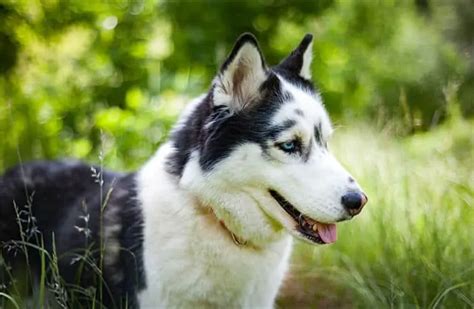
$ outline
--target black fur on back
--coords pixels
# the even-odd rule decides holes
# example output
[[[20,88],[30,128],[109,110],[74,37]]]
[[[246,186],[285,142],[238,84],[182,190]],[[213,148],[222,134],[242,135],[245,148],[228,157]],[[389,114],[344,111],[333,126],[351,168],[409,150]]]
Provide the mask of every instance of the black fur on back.
[[[19,216],[24,240],[39,246],[43,240],[46,251],[52,254],[54,241],[60,274],[66,284],[77,285],[85,288],[94,287],[98,296],[102,277],[103,281],[103,304],[108,308],[138,308],[137,292],[145,287],[145,279],[143,265],[143,216],[137,201],[134,174],[119,174],[106,171],[77,162],[34,162],[12,168],[0,177],[0,252],[7,265],[13,267],[13,271],[26,268],[25,254],[22,248],[18,218]],[[34,276],[38,276],[40,262],[38,250],[31,247],[28,252],[30,271]],[[97,267],[100,263],[100,237],[109,233],[110,237],[105,242],[104,261],[102,275],[97,275]],[[0,264],[0,285],[8,287],[11,283],[6,266]],[[108,241],[117,243],[121,249],[115,253],[107,248]],[[47,260],[47,270],[51,274],[51,261]],[[81,257],[88,257],[89,262],[85,263]],[[48,280],[53,280],[49,275]]]

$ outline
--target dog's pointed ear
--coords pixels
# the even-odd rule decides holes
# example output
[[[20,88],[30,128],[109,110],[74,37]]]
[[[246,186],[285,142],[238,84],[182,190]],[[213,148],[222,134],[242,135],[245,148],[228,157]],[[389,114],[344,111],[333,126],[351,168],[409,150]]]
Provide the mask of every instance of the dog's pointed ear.
[[[311,69],[312,57],[313,35],[309,34],[306,34],[296,49],[292,51],[290,55],[280,63],[277,67],[294,73],[298,75],[307,80],[311,79]]]
[[[223,64],[214,82],[214,105],[226,105],[233,111],[239,111],[251,105],[258,100],[260,93],[259,88],[266,79],[267,75],[267,70],[265,62],[255,37],[249,33],[244,33],[239,37],[227,59]]]

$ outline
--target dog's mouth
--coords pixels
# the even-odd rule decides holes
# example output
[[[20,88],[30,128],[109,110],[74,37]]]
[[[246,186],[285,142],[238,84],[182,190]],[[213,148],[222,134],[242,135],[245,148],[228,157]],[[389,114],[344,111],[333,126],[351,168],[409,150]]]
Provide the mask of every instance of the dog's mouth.
[[[327,244],[335,242],[337,238],[337,234],[336,225],[332,224],[322,223],[312,219],[303,214],[299,211],[289,202],[282,196],[276,191],[270,189],[269,192],[271,195],[278,203],[295,221],[297,225],[296,230],[306,239],[313,243],[322,244]]]

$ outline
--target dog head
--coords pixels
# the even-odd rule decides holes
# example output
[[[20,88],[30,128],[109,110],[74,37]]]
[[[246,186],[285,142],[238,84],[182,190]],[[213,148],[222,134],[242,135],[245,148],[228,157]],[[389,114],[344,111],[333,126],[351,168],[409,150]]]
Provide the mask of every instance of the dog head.
[[[296,49],[278,65],[271,68],[267,66],[254,35],[245,34],[240,37],[215,78],[208,94],[193,104],[180,122],[172,137],[175,150],[170,164],[172,172],[180,176],[180,186],[193,194],[203,203],[211,207],[219,219],[224,221],[226,226],[237,235],[257,243],[280,237],[287,231],[297,237],[313,243],[330,243],[336,240],[336,222],[349,219],[358,214],[368,199],[351,175],[342,167],[328,149],[328,141],[332,132],[330,120],[318,94],[311,81],[312,35],[306,35]]]

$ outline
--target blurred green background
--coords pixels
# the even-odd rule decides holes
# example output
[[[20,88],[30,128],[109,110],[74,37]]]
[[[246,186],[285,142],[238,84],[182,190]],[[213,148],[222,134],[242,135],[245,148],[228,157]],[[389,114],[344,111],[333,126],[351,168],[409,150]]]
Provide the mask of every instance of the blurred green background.
[[[2,1],[0,8],[0,171],[23,160],[74,157],[97,163],[102,152],[107,167],[124,170],[138,169],[166,138],[171,125],[189,99],[207,90],[216,71],[239,34],[248,30],[257,36],[268,62],[275,65],[309,32],[315,35],[313,75],[337,129],[332,147],[336,154],[349,168],[368,192],[371,202],[365,215],[340,229],[340,240],[333,246],[317,248],[299,244],[293,260],[294,266],[278,303],[281,307],[345,308],[418,307],[473,308],[474,179],[473,168],[474,126],[474,4],[469,0],[443,1],[359,1],[353,0],[291,1],[269,0],[241,1]]]
[[[163,140],[176,115],[188,98],[207,90],[210,81],[238,35],[245,31],[252,31],[259,39],[269,64],[276,64],[293,49],[305,33],[311,31],[315,36],[313,75],[332,117],[344,124],[363,119],[378,127],[395,126],[397,134],[407,134],[431,128],[441,123],[446,117],[446,89],[455,87],[455,95],[465,116],[474,114],[474,69],[473,60],[474,14],[471,1],[320,1],[281,1],[277,0],[237,1],[3,1],[0,5],[0,130],[3,138],[0,147],[0,169],[17,162],[16,146],[25,159],[69,156],[94,159],[101,143],[100,132],[104,135],[109,164],[121,168],[137,168]]]

